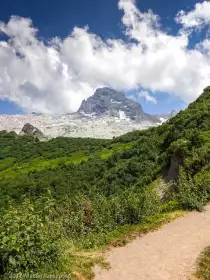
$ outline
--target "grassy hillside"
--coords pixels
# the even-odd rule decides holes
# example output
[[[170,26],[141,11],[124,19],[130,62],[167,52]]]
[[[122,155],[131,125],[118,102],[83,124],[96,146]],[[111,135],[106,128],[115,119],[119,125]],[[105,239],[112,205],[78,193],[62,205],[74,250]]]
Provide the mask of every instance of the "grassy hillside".
[[[195,209],[200,210],[210,198],[210,93],[210,88],[206,88],[200,98],[190,105],[188,109],[182,112],[162,126],[143,131],[132,132],[112,140],[57,138],[47,142],[41,142],[32,138],[4,132],[0,132],[0,208],[2,219],[0,223],[1,230],[0,239],[0,273],[46,271],[71,271],[77,261],[73,251],[97,248],[110,242],[113,236],[117,236],[127,228],[158,220],[166,213],[178,209]],[[62,245],[67,243],[69,248],[67,259],[63,260],[64,252]],[[91,266],[91,260],[88,264],[80,260],[77,270],[84,266]]]

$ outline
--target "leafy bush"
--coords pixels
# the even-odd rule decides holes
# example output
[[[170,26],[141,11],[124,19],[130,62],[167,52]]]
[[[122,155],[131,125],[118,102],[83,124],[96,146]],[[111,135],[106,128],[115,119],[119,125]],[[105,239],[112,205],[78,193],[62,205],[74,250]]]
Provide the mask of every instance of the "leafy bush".
[[[184,209],[188,209],[193,210],[193,209],[197,210],[201,210],[207,201],[208,197],[207,193],[207,189],[199,184],[196,184],[193,178],[189,175],[188,176],[184,170],[185,169],[181,169],[179,179],[179,188],[178,199],[180,203],[180,204]],[[209,190],[209,185],[208,188]]]
[[[45,207],[40,212],[40,203],[36,203],[35,208],[27,198],[21,205],[17,206],[11,205],[7,211],[1,216],[0,229],[1,229],[0,236],[0,261],[1,273],[12,273],[35,272],[48,264],[56,263],[58,259],[57,237],[56,230],[56,225],[52,221],[51,213],[52,204],[52,200],[45,201]]]

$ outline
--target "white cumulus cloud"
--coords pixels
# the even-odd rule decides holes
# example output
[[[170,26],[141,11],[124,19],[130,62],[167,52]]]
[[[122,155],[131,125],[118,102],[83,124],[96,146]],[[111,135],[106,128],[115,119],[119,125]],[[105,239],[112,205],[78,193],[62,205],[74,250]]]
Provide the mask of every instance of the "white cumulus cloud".
[[[150,102],[156,104],[157,104],[157,101],[155,97],[151,95],[150,95],[148,91],[142,91],[138,93],[138,97],[142,97],[147,101],[145,102]]]
[[[189,49],[190,33],[182,30],[176,35],[171,35],[161,29],[160,18],[151,11],[144,13],[138,9],[134,0],[119,0],[118,6],[123,12],[122,20],[128,40],[116,39],[108,39],[104,40],[96,34],[91,33],[87,27],[81,28],[75,27],[70,35],[63,39],[56,37],[52,39],[47,43],[37,38],[38,31],[33,25],[30,19],[18,17],[11,17],[8,23],[0,22],[0,32],[5,34],[9,39],[5,41],[0,41],[0,99],[7,99],[16,103],[26,111],[33,111],[51,114],[59,114],[76,111],[80,105],[81,101],[93,94],[96,88],[104,86],[112,87],[118,90],[136,90],[140,88],[147,93],[149,89],[154,93],[160,91],[176,95],[186,102],[194,100],[210,82],[210,45],[208,38],[193,48]],[[207,23],[207,18],[195,16],[196,10],[201,6],[197,5],[190,13],[179,12],[176,20],[185,27],[194,27],[198,25],[192,23],[194,19]],[[154,97],[147,94],[147,100],[153,102],[150,97]],[[187,16],[191,23],[187,25]],[[208,7],[210,2],[204,2]]]
[[[182,24],[184,28],[198,28],[201,26],[205,25],[210,24],[210,3],[209,1],[205,1],[202,3],[197,3],[192,11],[188,12],[188,13],[184,11],[183,10],[179,12],[176,18],[177,23],[178,23]]]

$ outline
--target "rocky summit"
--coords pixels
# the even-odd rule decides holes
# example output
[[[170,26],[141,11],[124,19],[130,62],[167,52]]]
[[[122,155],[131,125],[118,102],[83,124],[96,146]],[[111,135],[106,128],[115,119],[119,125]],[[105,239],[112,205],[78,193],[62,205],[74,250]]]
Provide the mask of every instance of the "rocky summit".
[[[33,113],[29,115],[0,115],[0,130],[14,131],[23,134],[30,130],[33,134],[37,135],[38,130],[38,139],[43,139],[44,137],[51,138],[60,136],[69,137],[76,137],[109,138],[116,137],[130,131],[146,129],[150,127],[156,126],[168,119],[168,116],[157,116],[144,113],[141,105],[133,100],[129,99],[122,93],[106,87],[104,88],[97,89],[93,95],[86,100],[83,101],[78,111],[71,114],[66,114],[55,118],[41,114]],[[32,127],[28,130],[29,126],[29,123]]]
[[[138,103],[126,97],[125,94],[112,89],[105,87],[107,88],[103,88],[97,89],[93,96],[83,101],[78,111],[80,113],[91,114],[95,114],[95,116],[101,117],[106,115],[110,117],[116,117],[116,118],[133,120],[142,121],[147,121],[145,120],[157,122],[159,120],[153,116],[144,113],[141,105]]]

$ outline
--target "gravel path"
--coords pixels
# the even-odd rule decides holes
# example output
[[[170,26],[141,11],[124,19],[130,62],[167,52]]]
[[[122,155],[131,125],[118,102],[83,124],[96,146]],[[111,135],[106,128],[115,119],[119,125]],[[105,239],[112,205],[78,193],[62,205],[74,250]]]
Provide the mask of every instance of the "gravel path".
[[[112,268],[109,271],[103,270],[98,267],[95,268],[95,280],[183,280],[188,279],[194,270],[196,261],[199,255],[204,248],[210,245],[210,204],[203,213],[195,212],[190,213],[185,216],[165,225],[160,229],[154,232],[147,234],[141,238],[138,238],[127,245],[125,247],[115,248],[108,252],[107,253],[107,259]]]

